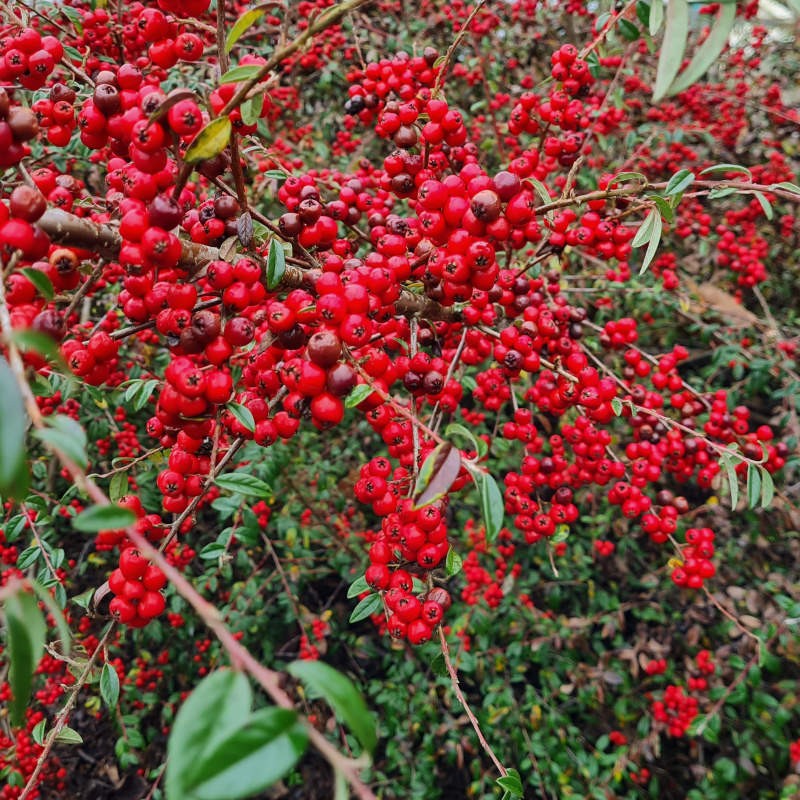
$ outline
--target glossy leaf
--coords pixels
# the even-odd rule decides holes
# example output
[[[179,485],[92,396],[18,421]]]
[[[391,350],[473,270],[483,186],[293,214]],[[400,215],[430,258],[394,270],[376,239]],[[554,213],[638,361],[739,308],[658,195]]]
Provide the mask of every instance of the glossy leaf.
[[[372,753],[377,743],[376,723],[363,698],[349,678],[323,662],[317,661],[295,661],[290,664],[287,670],[290,674],[302,682],[311,693],[326,700],[332,708],[337,718],[350,729],[367,752]]]
[[[415,509],[428,505],[445,496],[447,492],[457,478],[461,468],[461,461],[460,450],[447,442],[442,442],[427,457],[420,470],[413,494],[413,505]]]
[[[306,732],[294,711],[289,709],[270,707],[251,714],[241,725],[214,748],[205,752],[199,764],[183,787],[183,794],[176,796],[203,800],[236,800],[258,794],[277,781],[294,766],[305,751],[308,741]]]
[[[261,65],[252,64],[234,67],[220,77],[220,84],[228,84],[241,82],[253,79],[261,72]]]
[[[210,159],[222,152],[229,143],[232,131],[232,123],[228,116],[223,116],[210,121],[194,138],[187,149],[183,160],[189,164],[193,164]]]
[[[5,620],[7,642],[8,680],[11,689],[12,697],[8,705],[11,723],[15,727],[22,724],[30,696],[34,671],[44,651],[46,628],[45,620],[34,595],[26,591],[18,591],[6,598],[3,609]]]
[[[105,663],[101,672],[99,685],[101,696],[107,707],[113,709],[116,707],[119,696],[120,688],[120,683],[118,675],[115,668],[110,663]]]
[[[350,623],[356,623],[374,614],[380,613],[383,609],[383,601],[379,593],[373,593],[364,598],[356,605],[351,614],[349,620]]]
[[[362,575],[353,582],[348,589],[347,598],[351,598],[356,597],[366,591],[370,591],[371,588],[367,582],[365,576]]]
[[[446,558],[445,565],[446,572],[449,577],[459,573],[463,567],[463,560],[459,554],[451,547],[448,551]]]
[[[239,403],[233,402],[229,402],[226,407],[242,426],[251,433],[255,431],[256,424],[252,413],[249,408]]]
[[[256,8],[247,11],[240,16],[234,24],[226,37],[225,48],[225,53],[230,53],[233,47],[243,34],[264,15],[266,9],[260,8]]]
[[[353,408],[357,406],[373,393],[373,389],[371,385],[365,383],[355,386],[345,399],[344,404],[346,408]]]
[[[91,507],[74,517],[72,521],[73,527],[79,531],[89,533],[96,533],[102,530],[116,530],[128,527],[136,522],[136,516],[131,510],[112,504]]]
[[[671,95],[684,91],[700,79],[712,65],[725,47],[734,24],[736,15],[736,3],[721,4],[708,36],[698,48],[686,68],[670,86],[667,93]]]
[[[665,31],[661,49],[653,92],[653,102],[658,102],[664,97],[679,71],[685,52],[689,28],[689,5],[687,0],[668,0]]]
[[[495,479],[489,473],[480,472],[472,474],[479,492],[480,505],[486,531],[487,542],[494,542],[502,527],[504,516],[504,501],[502,493]]]
[[[286,269],[285,253],[281,244],[277,239],[273,238],[270,243],[267,261],[267,288],[271,290],[276,288],[284,276]]]
[[[215,478],[215,483],[222,488],[234,492],[244,495],[264,498],[272,496],[272,490],[263,480],[244,472],[240,471],[227,474],[220,475]]]
[[[213,752],[248,720],[252,703],[252,694],[248,679],[242,673],[229,670],[217,670],[201,681],[180,708],[174,722],[167,746],[167,763],[165,787],[168,800],[186,800],[195,796],[187,791],[195,782],[194,776],[202,770],[204,760],[209,753]]]

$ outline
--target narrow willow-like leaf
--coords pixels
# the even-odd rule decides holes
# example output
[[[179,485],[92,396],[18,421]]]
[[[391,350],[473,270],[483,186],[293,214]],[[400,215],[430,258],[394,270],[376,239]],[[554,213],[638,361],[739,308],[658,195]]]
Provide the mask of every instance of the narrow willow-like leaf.
[[[689,28],[689,5],[687,0],[669,0],[666,11],[666,24],[653,92],[653,102],[658,102],[664,97],[679,71],[685,52]]]
[[[736,12],[736,3],[730,3],[721,5],[709,35],[695,53],[686,69],[675,79],[669,87],[667,94],[673,95],[688,88],[703,76],[720,54],[727,42],[735,20]]]

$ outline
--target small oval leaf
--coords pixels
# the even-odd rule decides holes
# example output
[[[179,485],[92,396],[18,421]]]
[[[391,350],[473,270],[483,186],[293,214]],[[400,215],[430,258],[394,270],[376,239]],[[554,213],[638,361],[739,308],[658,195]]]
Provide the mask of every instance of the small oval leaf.
[[[229,143],[232,130],[232,123],[228,116],[224,116],[215,119],[208,123],[194,138],[187,149],[183,160],[189,164],[193,164],[210,159],[222,152]]]

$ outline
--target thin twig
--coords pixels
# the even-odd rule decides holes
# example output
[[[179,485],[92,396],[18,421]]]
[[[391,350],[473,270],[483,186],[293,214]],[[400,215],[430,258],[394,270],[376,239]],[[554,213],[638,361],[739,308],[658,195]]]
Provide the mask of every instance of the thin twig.
[[[443,629],[439,626],[439,635],[442,653],[455,695],[468,717],[483,750],[490,758],[502,777],[508,774],[506,769],[500,761],[487,741],[481,729],[478,721],[471,709],[461,689],[457,672],[451,660],[447,641]]]

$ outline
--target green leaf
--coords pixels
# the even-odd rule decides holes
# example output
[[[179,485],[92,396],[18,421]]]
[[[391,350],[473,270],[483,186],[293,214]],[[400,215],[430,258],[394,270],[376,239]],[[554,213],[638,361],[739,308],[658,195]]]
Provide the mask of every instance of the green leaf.
[[[21,270],[22,274],[32,283],[40,294],[48,301],[52,300],[55,294],[53,285],[49,278],[43,271],[32,268],[26,268]]]
[[[372,589],[367,582],[365,576],[362,576],[358,578],[348,587],[347,598],[350,599],[359,595],[366,591],[370,591]]]
[[[53,338],[43,332],[28,328],[21,328],[13,330],[8,338],[15,343],[20,350],[27,352],[32,351],[57,364],[66,371],[66,365],[62,357],[57,344]]]
[[[20,726],[23,722],[31,691],[33,675],[44,650],[46,626],[44,617],[33,594],[26,591],[18,591],[7,597],[4,604],[7,644],[8,681],[11,688],[12,696],[9,706],[11,724],[16,727]]]
[[[35,743],[41,746],[44,742],[45,732],[47,724],[47,719],[43,719],[31,730],[31,735]]]
[[[669,0],[666,11],[666,26],[659,59],[653,93],[653,102],[657,103],[665,96],[670,86],[673,82],[680,68],[686,48],[689,26],[689,5],[687,0]]]
[[[783,181],[770,186],[773,188],[779,188],[800,195],[800,186],[793,183]]]
[[[774,497],[775,491],[774,483],[771,473],[765,468],[760,466],[761,480],[762,485],[761,492],[761,507],[765,508],[769,507]]]
[[[772,220],[774,215],[772,207],[770,203],[766,197],[762,192],[756,191],[754,195],[759,203],[765,215],[768,220]]]
[[[718,187],[710,191],[707,198],[710,200],[720,199],[740,192],[739,189],[732,187]]]
[[[114,474],[109,485],[109,498],[113,504],[115,503],[128,493],[129,485],[129,480],[127,472],[123,471]]]
[[[259,120],[263,106],[263,93],[259,93],[249,98],[242,103],[239,109],[242,121],[244,125],[255,125]]]
[[[271,290],[277,287],[285,274],[286,268],[285,254],[281,244],[277,239],[271,238],[270,243],[267,261],[267,288]]]
[[[10,367],[4,358],[0,356],[0,495],[22,498],[27,488],[27,483],[23,478],[28,475],[25,455],[25,434],[27,422],[22,395]]]
[[[506,775],[497,779],[496,784],[516,798],[523,798],[523,789],[521,779],[518,772],[513,769],[508,769]],[[661,0],[653,0],[653,2],[658,2]]]
[[[647,247],[640,272],[640,275],[644,273],[654,257],[661,239],[663,225],[659,211],[656,209],[651,209],[636,234],[631,244],[634,249],[647,243]]]
[[[547,205],[552,202],[552,198],[546,186],[542,182],[535,178],[531,177],[528,177],[523,180],[523,183],[530,183],[541,199],[543,204]]]
[[[720,465],[725,469],[728,480],[731,505],[731,509],[735,510],[738,503],[739,494],[738,477],[732,458],[727,455],[723,455],[719,460]]]
[[[102,670],[99,683],[101,696],[107,707],[111,709],[115,709],[119,698],[120,686],[119,678],[116,670],[110,663],[105,663]]]
[[[699,173],[701,175],[732,172],[739,173],[746,175],[750,181],[752,178],[752,172],[747,168],[740,165],[728,163],[723,163],[711,166],[704,169]]]
[[[220,84],[225,84],[236,83],[252,79],[256,77],[261,71],[262,65],[250,65],[238,66],[230,70],[220,77]]]
[[[463,567],[463,560],[459,554],[451,547],[450,548],[447,553],[445,564],[446,573],[449,577],[459,573]]]
[[[329,703],[338,719],[349,727],[367,752],[372,753],[377,743],[376,722],[367,708],[363,698],[349,678],[323,662],[317,661],[295,661],[288,666],[287,671],[302,682],[308,690],[324,699]]]
[[[664,193],[665,197],[681,194],[694,182],[695,178],[694,173],[686,169],[682,169],[675,173],[669,180]]]
[[[649,32],[651,36],[655,36],[661,27],[664,16],[664,5],[663,0],[650,0],[648,24]]]
[[[346,408],[353,408],[357,406],[373,393],[372,385],[365,383],[355,386],[345,399],[344,404]]]
[[[442,442],[430,453],[421,466],[413,494],[413,507],[417,509],[430,504],[445,496],[451,486],[458,476],[461,468],[461,461],[460,450],[447,442]]]
[[[290,709],[270,707],[251,714],[238,729],[231,733],[213,749],[206,752],[182,790],[175,798],[185,797],[200,800],[236,800],[258,794],[277,781],[296,764],[305,751],[308,743],[307,735],[295,712]]]
[[[69,416],[60,414],[48,417],[44,420],[49,427],[33,431],[33,436],[41,441],[50,445],[60,450],[70,459],[83,469],[87,467],[88,463],[86,434],[82,426]]]
[[[183,160],[189,164],[193,164],[210,159],[222,152],[229,143],[232,130],[232,123],[228,116],[223,116],[210,121],[194,138],[187,149]]]
[[[647,178],[642,172],[624,171],[613,176],[613,177],[608,184],[609,188],[619,183],[625,183],[634,181],[646,185],[648,182]]]
[[[708,37],[704,41],[696,51],[689,64],[686,68],[669,87],[667,94],[672,95],[685,90],[701,78],[719,56],[726,44],[734,23],[736,15],[736,3],[730,3],[721,5]],[[669,0],[671,4],[675,0]]]
[[[752,464],[748,464],[747,475],[747,486],[746,484],[748,505],[751,509],[756,507],[759,503],[761,496],[761,472],[757,466]]]
[[[641,33],[638,27],[628,20],[624,18],[620,18],[617,23],[624,38],[629,41],[635,41],[641,38]]]
[[[23,570],[27,569],[35,563],[39,559],[42,554],[42,551],[37,544],[33,544],[21,552],[18,557],[15,565],[19,570]]]
[[[96,505],[82,512],[72,519],[73,526],[76,530],[87,533],[96,533],[102,530],[116,530],[128,527],[136,522],[136,515],[129,509],[110,504],[102,506]]]
[[[55,742],[61,744],[69,744],[78,745],[83,743],[83,737],[76,731],[68,726],[64,726],[55,737]]]
[[[483,472],[471,473],[479,491],[479,498],[482,516],[486,530],[486,538],[489,543],[494,541],[502,528],[504,516],[504,499],[496,481],[490,474]]]
[[[351,614],[349,620],[351,624],[356,623],[374,614],[380,613],[383,609],[383,602],[380,594],[376,593],[372,593],[363,599],[356,605]]]
[[[245,429],[252,433],[255,431],[256,423],[253,415],[249,408],[237,402],[230,402],[225,406]]]
[[[463,425],[459,423],[450,423],[447,427],[444,432],[445,437],[449,438],[456,437],[460,437],[467,440],[472,446],[472,450],[476,452],[479,458],[483,458],[488,451],[488,446],[484,439],[477,437],[468,429]]]
[[[227,35],[225,45],[225,52],[229,54],[234,45],[249,28],[258,21],[265,12],[264,8],[255,8],[247,11],[239,17]]]
[[[618,398],[613,398],[611,401],[611,407],[613,412],[615,416],[619,416],[622,414],[623,406],[622,401]]]
[[[195,785],[195,775],[204,770],[204,762],[208,754],[214,751],[248,721],[252,704],[252,695],[248,679],[242,673],[230,670],[219,670],[212,673],[201,681],[180,708],[174,722],[167,746],[167,762],[165,788],[168,800],[198,799],[188,789]]]
[[[245,472],[240,471],[227,474],[220,475],[215,478],[215,483],[222,488],[234,492],[244,495],[264,498],[272,496],[272,491],[268,484],[262,480]]]
[[[203,547],[199,553],[199,557],[204,560],[213,560],[217,559],[225,553],[227,549],[225,545],[219,542],[212,542]]]

